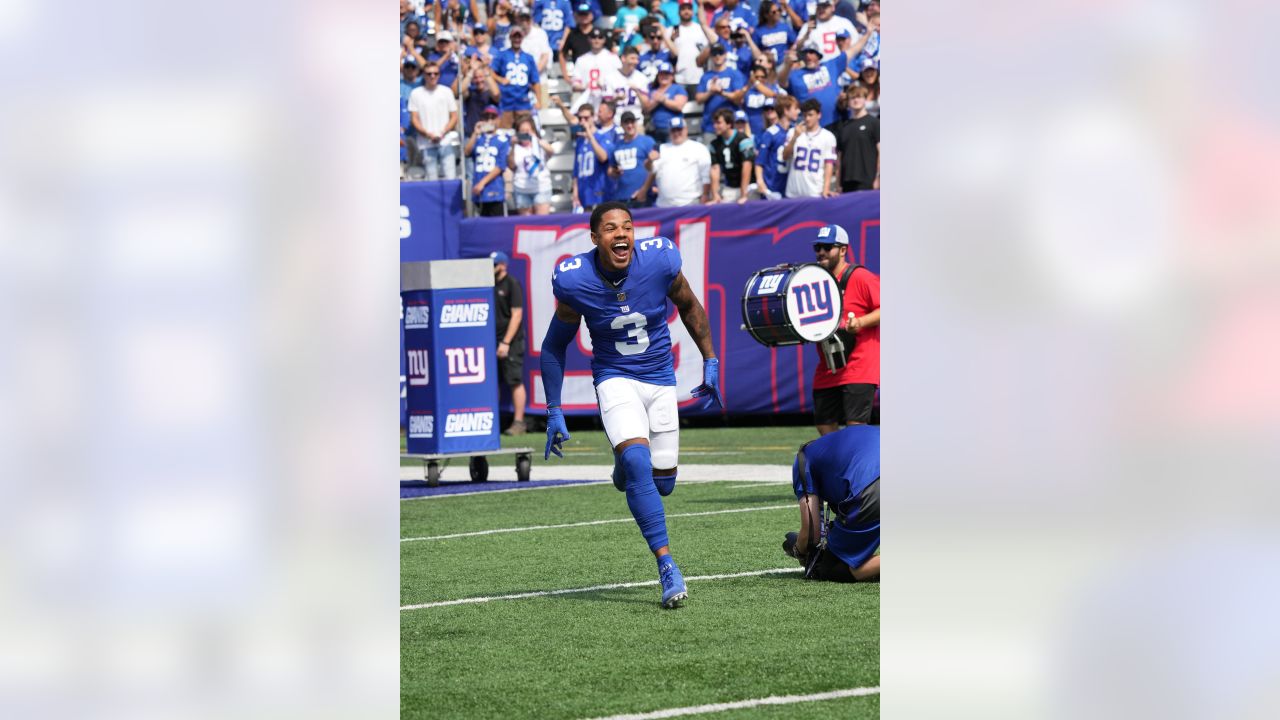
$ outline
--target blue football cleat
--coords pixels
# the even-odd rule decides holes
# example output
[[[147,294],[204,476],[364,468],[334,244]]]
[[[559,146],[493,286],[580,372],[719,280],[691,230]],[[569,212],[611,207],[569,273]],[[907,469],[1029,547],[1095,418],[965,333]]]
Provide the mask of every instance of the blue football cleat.
[[[662,590],[662,607],[667,608],[674,608],[679,606],[688,596],[686,585],[680,571],[673,561],[663,565],[660,569],[660,579]]]

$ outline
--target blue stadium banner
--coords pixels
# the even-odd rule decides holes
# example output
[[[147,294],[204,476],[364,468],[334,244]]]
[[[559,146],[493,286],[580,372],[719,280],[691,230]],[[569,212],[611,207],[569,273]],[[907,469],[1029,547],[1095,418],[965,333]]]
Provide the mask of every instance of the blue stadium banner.
[[[742,327],[742,294],[748,279],[756,271],[782,263],[814,262],[813,246],[818,228],[830,222],[844,226],[850,238],[850,262],[860,263],[879,275],[880,253],[880,199],[878,191],[847,193],[831,199],[804,199],[634,211],[636,239],[665,235],[681,248],[684,275],[708,312],[716,354],[721,358],[722,394],[729,414],[812,413],[811,383],[819,355],[812,344],[774,348],[759,345]],[[539,350],[555,307],[550,278],[556,263],[591,248],[587,214],[463,219],[458,256],[473,259],[501,249],[511,257],[509,271],[526,289],[525,327],[527,351],[524,371],[531,413],[545,412],[545,395],[539,376]],[[563,394],[564,407],[567,413],[592,414],[598,412],[590,371],[590,338],[583,328],[569,351]],[[703,380],[701,356],[673,307],[668,315],[682,413],[696,414],[698,401],[689,400],[689,392]]]
[[[458,258],[459,237],[458,230],[464,211],[460,180],[438,180],[440,181],[400,182],[400,216],[401,262],[423,261]]]

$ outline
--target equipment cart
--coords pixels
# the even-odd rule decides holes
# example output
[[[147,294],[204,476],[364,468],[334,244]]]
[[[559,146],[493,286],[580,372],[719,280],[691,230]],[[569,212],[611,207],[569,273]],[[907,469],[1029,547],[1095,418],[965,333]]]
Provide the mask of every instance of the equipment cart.
[[[418,459],[423,461],[426,482],[428,487],[437,487],[440,481],[441,461],[447,465],[450,460],[460,458],[470,458],[469,465],[471,482],[484,482],[488,480],[489,464],[487,455],[515,455],[515,465],[517,480],[524,483],[530,480],[532,448],[504,448],[502,449],[468,452],[425,454],[403,453],[400,458]]]

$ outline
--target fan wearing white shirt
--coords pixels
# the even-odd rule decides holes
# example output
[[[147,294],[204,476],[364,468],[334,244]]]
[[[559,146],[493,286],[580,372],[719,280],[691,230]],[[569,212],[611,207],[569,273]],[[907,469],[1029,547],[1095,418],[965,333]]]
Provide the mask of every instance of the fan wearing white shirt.
[[[836,140],[833,134],[820,125],[822,109],[819,101],[811,98],[800,104],[804,124],[790,130],[788,142],[783,151],[783,158],[788,164],[789,170],[785,194],[786,198],[805,197],[833,197],[838,193],[831,191],[831,182],[836,160]]]
[[[710,175],[711,159],[709,150],[702,143],[689,140],[686,124],[682,116],[671,118],[670,142],[662,144],[659,150],[651,152],[644,165],[651,173],[641,196],[647,196],[651,182],[657,185],[656,207],[688,206],[697,203],[707,203],[710,197]]]
[[[834,5],[831,0],[818,0],[816,15],[816,23],[811,28],[808,36],[817,46],[822,55],[821,60],[823,63],[844,53],[838,46],[837,36],[843,30],[851,38],[860,38],[859,34],[853,25],[848,19],[835,15]]]
[[[615,100],[617,113],[631,112],[636,115],[640,124],[644,123],[642,100],[647,99],[650,93],[650,85],[647,77],[637,69],[639,58],[639,51],[634,45],[623,50],[621,56],[621,70],[610,74],[605,81],[604,96]]]
[[[583,103],[589,103],[594,109],[604,97],[604,82],[613,73],[621,70],[622,64],[617,55],[605,48],[605,35],[600,29],[594,29],[588,34],[591,50],[575,59],[571,81],[573,89],[577,93],[569,105],[574,113]]]

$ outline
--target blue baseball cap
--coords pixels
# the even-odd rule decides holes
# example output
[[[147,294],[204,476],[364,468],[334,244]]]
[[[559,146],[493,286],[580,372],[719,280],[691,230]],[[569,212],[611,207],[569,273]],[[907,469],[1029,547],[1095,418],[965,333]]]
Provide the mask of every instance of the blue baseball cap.
[[[686,124],[682,116],[676,116],[671,118],[669,127],[673,129],[678,128],[684,128]]]
[[[849,245],[848,233],[840,226],[836,224],[828,224],[819,229],[814,242],[829,243],[839,245]]]
[[[575,12],[579,14],[588,14],[592,13],[592,9],[589,3],[579,3],[575,8]]]
[[[739,109],[734,112],[733,118],[735,122],[746,122],[748,118],[744,110]]]
[[[847,29],[840,29],[836,34],[836,39],[842,39],[842,38],[846,39],[852,37]]]
[[[493,251],[490,255],[494,264],[509,264],[509,258],[507,254],[501,251]]]
[[[673,69],[671,64],[666,61],[660,61],[656,63],[656,71],[658,74],[665,73],[673,73]]]

